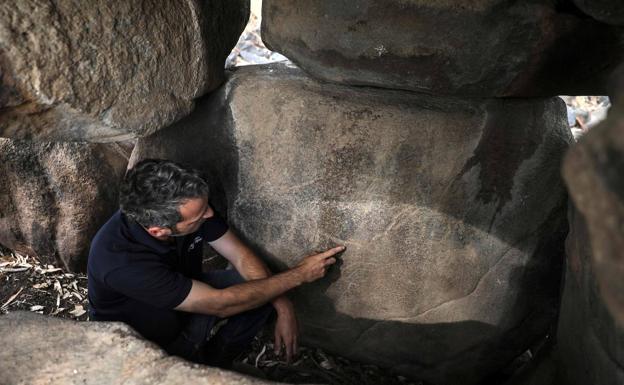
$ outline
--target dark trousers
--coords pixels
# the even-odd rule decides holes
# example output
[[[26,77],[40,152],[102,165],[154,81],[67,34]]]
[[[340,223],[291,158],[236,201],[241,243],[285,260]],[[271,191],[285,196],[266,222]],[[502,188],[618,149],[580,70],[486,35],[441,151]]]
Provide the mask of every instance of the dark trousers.
[[[223,319],[215,316],[199,314],[188,314],[188,319],[182,332],[166,349],[171,354],[182,357],[193,362],[226,368],[231,367],[232,361],[248,347],[255,336],[274,313],[274,309],[270,303],[260,307]],[[222,289],[245,281],[237,271],[233,270],[216,270],[202,274],[202,280],[214,288]],[[211,336],[211,331],[215,325],[220,325],[215,334]]]

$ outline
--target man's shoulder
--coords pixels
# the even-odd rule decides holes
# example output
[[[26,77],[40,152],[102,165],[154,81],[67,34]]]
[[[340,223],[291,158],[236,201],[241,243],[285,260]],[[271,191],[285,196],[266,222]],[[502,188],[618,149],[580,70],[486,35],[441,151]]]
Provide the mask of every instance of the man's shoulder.
[[[133,250],[141,250],[141,245],[129,234],[127,221],[121,212],[117,211],[98,231],[92,241],[88,259],[89,270],[101,274],[105,274],[110,271],[128,264]]]
[[[131,242],[125,234],[124,227],[126,227],[121,212],[117,211],[98,231],[94,237],[91,244],[90,255],[96,255],[104,251],[114,252],[126,243]]]
[[[221,217],[221,216],[215,213],[213,217],[209,218],[203,223],[198,232],[198,233],[202,238],[205,242],[212,242],[218,239],[222,236],[227,232],[229,228],[227,224]]]

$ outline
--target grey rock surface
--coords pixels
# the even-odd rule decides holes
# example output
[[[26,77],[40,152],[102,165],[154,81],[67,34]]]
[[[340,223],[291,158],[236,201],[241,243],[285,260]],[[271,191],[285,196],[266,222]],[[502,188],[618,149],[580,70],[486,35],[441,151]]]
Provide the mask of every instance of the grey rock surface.
[[[180,385],[184,384],[211,385],[251,385],[272,383],[219,369],[190,363],[179,358],[168,355],[154,344],[142,339],[134,330],[122,323],[98,322],[77,322],[26,312],[16,312],[0,316],[0,383],[4,385],[30,384],[131,385]]]
[[[566,183],[576,206],[586,220],[589,231],[589,239],[591,243],[591,255],[593,272],[599,285],[602,298],[620,325],[624,327],[624,174],[624,99],[618,98],[616,103],[610,110],[606,120],[583,137],[570,151],[566,157],[563,171]],[[619,347],[624,350],[624,343]]]
[[[583,215],[572,206],[570,212],[570,232],[566,242],[567,262],[566,275],[559,320],[557,344],[559,359],[559,379],[557,384],[576,385],[596,384],[605,385],[620,385],[624,383],[624,328],[608,309],[600,289],[598,272],[594,267],[595,248],[598,241],[593,235],[590,222],[585,221]]]
[[[151,156],[181,161],[206,172],[213,182],[213,204],[225,212],[231,225],[279,270],[294,265],[305,254],[341,243],[349,247],[325,279],[298,289],[294,295],[306,343],[353,359],[371,362],[435,384],[475,384],[501,368],[546,333],[555,316],[560,279],[566,223],[565,191],[559,173],[561,159],[572,138],[566,123],[565,104],[558,98],[530,100],[465,100],[424,96],[407,92],[347,87],[317,82],[299,70],[281,65],[243,67],[232,74],[225,86],[202,102],[188,118],[137,143],[130,164]]]
[[[545,0],[516,1],[508,0],[443,0],[358,0],[349,2],[290,0],[265,0],[263,4],[262,25],[262,38],[269,49],[283,54],[313,76],[324,80],[346,84],[410,90],[431,94],[488,97],[515,96],[604,95],[608,84],[608,76],[616,65],[624,61],[624,30],[569,11],[551,1]]]
[[[41,262],[61,266],[70,271],[85,270],[90,241],[99,228],[117,209],[119,183],[125,172],[129,155],[128,148],[118,143],[101,144],[70,142],[36,142],[0,138],[0,225],[0,244],[23,253],[38,256]]]
[[[152,133],[188,114],[193,109],[193,99],[219,86],[223,80],[224,61],[244,28],[249,12],[248,0],[201,1],[197,0],[156,1],[152,0],[99,0],[86,3],[76,0],[24,0],[16,2],[1,2],[0,10],[0,137],[23,139],[95,141],[120,141]]]

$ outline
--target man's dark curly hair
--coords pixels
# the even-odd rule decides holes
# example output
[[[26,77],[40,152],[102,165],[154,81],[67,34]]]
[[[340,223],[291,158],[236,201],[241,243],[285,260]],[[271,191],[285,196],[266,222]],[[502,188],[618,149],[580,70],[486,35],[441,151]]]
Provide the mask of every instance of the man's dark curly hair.
[[[155,159],[147,159],[140,162],[127,172],[120,189],[120,203],[121,211],[129,218],[134,220],[145,227],[157,226],[162,227],[175,228],[175,224],[183,220],[178,209],[185,201],[191,198],[209,197],[209,186],[196,170],[185,167],[172,161]]]

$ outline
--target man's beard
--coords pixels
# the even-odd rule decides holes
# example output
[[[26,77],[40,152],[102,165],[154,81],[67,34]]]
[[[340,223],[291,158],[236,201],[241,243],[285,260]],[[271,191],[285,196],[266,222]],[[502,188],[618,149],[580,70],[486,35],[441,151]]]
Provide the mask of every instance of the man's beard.
[[[172,233],[168,235],[171,237],[181,237],[191,234],[189,233],[184,233],[178,232],[175,226],[170,228],[171,232]]]

